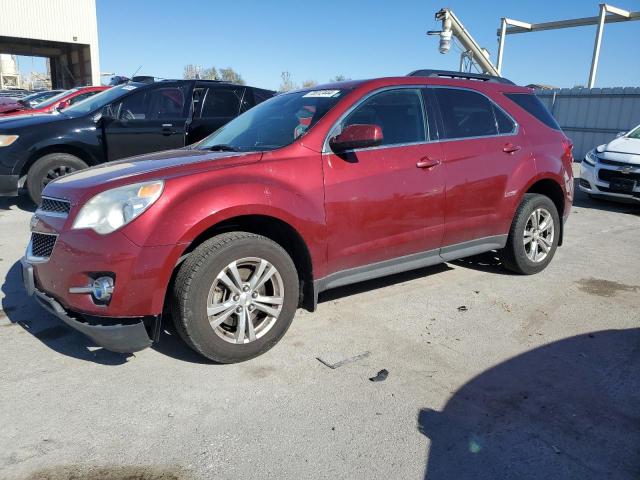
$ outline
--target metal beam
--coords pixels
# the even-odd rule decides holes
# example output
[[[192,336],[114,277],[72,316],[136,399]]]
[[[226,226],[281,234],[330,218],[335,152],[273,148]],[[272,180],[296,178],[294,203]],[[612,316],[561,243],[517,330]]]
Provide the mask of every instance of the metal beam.
[[[588,83],[588,88],[594,88],[595,80],[597,69],[601,45],[604,26],[605,21],[607,14],[606,5],[601,3],[600,8],[600,12],[598,25],[595,40],[593,54]]]
[[[506,29],[505,35],[509,35],[537,31],[550,30],[583,26],[598,25],[601,16],[587,17],[549,22],[529,24],[531,28],[524,28],[521,26],[512,26]],[[629,21],[640,20],[640,11],[632,12],[627,12],[629,16],[623,16],[612,11],[616,8],[607,5],[607,11],[615,14],[606,16],[605,23],[615,23]],[[501,29],[497,29],[497,35],[500,35]]]
[[[498,71],[485,54],[485,53],[465,28],[464,26],[451,10],[444,8],[437,12],[435,16],[436,20],[442,21],[443,31],[450,30],[462,45],[465,51],[470,51],[474,62],[481,68],[483,72],[491,75],[500,76]]]

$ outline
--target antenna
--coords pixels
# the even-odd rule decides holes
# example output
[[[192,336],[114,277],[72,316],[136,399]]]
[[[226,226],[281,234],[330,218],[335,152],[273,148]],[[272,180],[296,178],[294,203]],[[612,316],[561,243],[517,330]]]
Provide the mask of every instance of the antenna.
[[[137,73],[141,70],[142,66],[141,64],[138,68],[129,79],[129,83],[130,82],[132,78],[136,76]]]

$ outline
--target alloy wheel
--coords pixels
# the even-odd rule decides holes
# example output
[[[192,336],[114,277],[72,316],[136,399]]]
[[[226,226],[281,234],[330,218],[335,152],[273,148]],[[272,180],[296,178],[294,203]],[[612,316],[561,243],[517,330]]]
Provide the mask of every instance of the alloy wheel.
[[[524,243],[525,252],[529,260],[535,263],[539,263],[545,260],[551,251],[554,240],[554,224],[552,215],[546,208],[537,208],[530,215],[525,226],[523,239]]]
[[[248,257],[231,262],[217,275],[210,289],[207,301],[207,314],[210,325],[216,334],[225,341],[235,344],[248,344],[266,335],[276,322],[283,308],[284,294],[284,285],[281,275],[273,264],[261,258],[255,257]]]

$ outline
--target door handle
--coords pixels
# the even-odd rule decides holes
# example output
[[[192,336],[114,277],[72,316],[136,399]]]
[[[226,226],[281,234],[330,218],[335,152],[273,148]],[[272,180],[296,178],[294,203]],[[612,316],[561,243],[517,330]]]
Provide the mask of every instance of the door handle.
[[[521,147],[517,145],[515,145],[511,143],[507,143],[503,148],[503,152],[511,154],[521,150]]]
[[[425,158],[417,162],[416,165],[417,168],[430,169],[437,166],[441,163],[441,161],[437,159],[433,159]]]
[[[167,136],[176,133],[174,129],[172,128],[173,126],[173,124],[162,124],[162,134]]]

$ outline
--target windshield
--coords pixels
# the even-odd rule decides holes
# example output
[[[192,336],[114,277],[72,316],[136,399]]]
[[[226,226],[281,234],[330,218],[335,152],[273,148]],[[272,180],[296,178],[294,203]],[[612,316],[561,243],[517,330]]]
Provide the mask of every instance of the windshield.
[[[345,90],[332,89],[295,92],[278,95],[252,108],[212,134],[193,146],[193,148],[200,149],[243,151],[273,150],[290,144],[310,130],[338,101],[345,94]]]
[[[636,139],[640,139],[640,126],[638,126],[629,133],[627,135],[628,138]]]
[[[94,95],[86,99],[74,104],[63,110],[63,113],[72,116],[77,116],[87,114],[95,111],[124,95],[137,88],[139,85],[132,84],[128,84],[110,88]]]
[[[38,108],[46,108],[51,106],[65,97],[78,90],[76,89],[70,89],[58,94],[39,104],[38,103]]]

